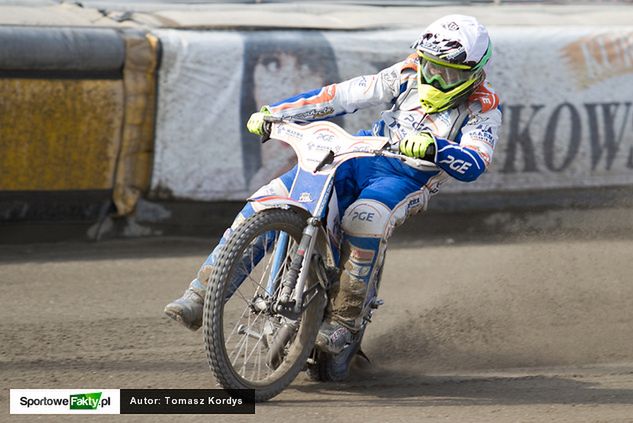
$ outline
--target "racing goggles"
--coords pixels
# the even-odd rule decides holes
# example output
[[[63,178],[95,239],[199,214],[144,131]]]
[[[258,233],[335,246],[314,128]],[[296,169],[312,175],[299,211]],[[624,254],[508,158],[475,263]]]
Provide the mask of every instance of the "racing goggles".
[[[442,61],[422,53],[418,52],[419,58],[420,71],[422,78],[427,84],[432,85],[438,89],[446,91],[451,89],[471,79],[476,73],[470,66],[458,64],[454,64]]]

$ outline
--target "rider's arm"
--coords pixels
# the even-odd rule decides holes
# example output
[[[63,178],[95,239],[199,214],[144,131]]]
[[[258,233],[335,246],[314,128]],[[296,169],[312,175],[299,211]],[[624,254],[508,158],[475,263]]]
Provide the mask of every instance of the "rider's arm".
[[[329,118],[348,113],[352,113],[361,108],[390,103],[400,94],[404,71],[412,66],[409,58],[383,70],[377,74],[373,75],[360,76],[340,83],[330,85],[292,97],[268,106],[268,109],[274,117],[291,117],[298,120],[311,121]]]
[[[435,163],[453,177],[463,182],[471,182],[477,179],[485,170],[491,161],[494,149],[499,137],[499,129],[501,125],[501,112],[499,108],[499,100],[488,84],[485,84],[471,96],[469,105],[470,115],[460,132],[459,144],[444,139],[436,138],[436,152]]]

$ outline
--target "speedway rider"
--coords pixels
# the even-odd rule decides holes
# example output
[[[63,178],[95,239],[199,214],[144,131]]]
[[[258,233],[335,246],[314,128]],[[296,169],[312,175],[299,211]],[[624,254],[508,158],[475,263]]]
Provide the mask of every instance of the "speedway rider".
[[[485,68],[492,54],[492,46],[486,29],[472,17],[460,15],[448,15],[430,24],[412,46],[416,51],[404,60],[373,75],[362,76],[305,93],[262,108],[249,119],[247,126],[251,133],[264,135],[264,116],[287,117],[302,121],[312,121],[354,112],[360,108],[378,105],[390,106],[374,124],[372,130],[361,131],[358,135],[389,136],[391,145],[405,155],[434,162],[440,171],[419,171],[394,158],[370,157],[346,161],[337,171],[335,182],[342,218],[343,233],[340,284],[331,297],[326,320],[319,332],[316,345],[323,350],[335,354],[341,351],[360,327],[360,316],[367,293],[366,287],[379,268],[384,257],[386,242],[395,227],[411,215],[425,209],[429,196],[436,193],[441,184],[452,178],[467,182],[476,180],[490,163],[501,123],[499,100],[486,80]],[[219,249],[226,241],[231,227],[205,262],[183,296],[166,306],[164,313],[193,330],[201,326],[206,285]],[[254,196],[271,195],[288,196],[297,167],[261,188]],[[256,212],[249,202],[237,217],[232,228]]]

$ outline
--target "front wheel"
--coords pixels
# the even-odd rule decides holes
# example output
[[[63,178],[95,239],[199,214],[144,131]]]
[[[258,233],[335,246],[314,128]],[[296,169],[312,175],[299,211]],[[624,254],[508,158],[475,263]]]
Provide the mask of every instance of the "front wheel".
[[[306,220],[291,210],[270,209],[255,214],[235,229],[227,241],[214,268],[206,294],[203,319],[205,348],[209,364],[218,383],[225,389],[255,389],[255,401],[264,401],[275,396],[291,383],[302,369],[312,348],[323,317],[325,302],[325,293],[319,287],[301,316],[296,321],[283,316],[274,311],[283,276],[287,271],[294,252],[299,244]],[[308,277],[305,291],[310,291],[318,282],[316,278]],[[287,234],[287,241],[280,241],[282,234]],[[282,247],[283,254],[276,253]]]

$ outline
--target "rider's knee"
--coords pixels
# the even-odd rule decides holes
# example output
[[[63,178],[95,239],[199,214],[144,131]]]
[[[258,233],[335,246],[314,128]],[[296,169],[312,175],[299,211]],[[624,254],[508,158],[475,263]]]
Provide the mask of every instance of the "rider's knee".
[[[347,209],[342,220],[342,228],[346,234],[353,236],[379,238],[383,236],[389,224],[390,219],[391,209],[384,204],[376,200],[368,199],[360,199],[351,204]]]

